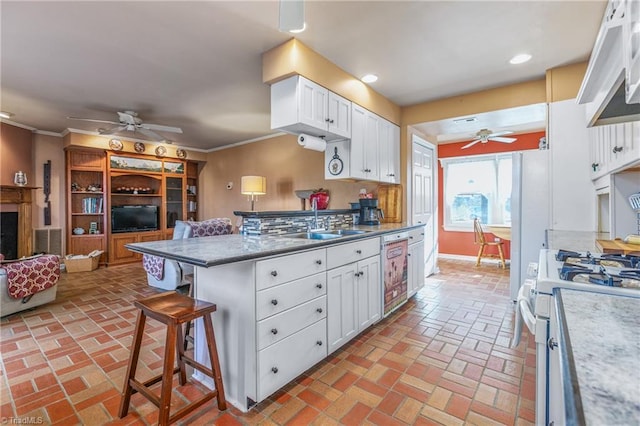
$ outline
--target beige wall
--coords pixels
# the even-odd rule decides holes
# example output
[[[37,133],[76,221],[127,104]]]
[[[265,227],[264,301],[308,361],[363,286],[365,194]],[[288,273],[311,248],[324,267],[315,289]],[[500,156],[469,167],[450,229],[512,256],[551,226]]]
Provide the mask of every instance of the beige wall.
[[[200,191],[201,202],[204,208],[201,219],[216,217],[233,217],[233,210],[247,211],[251,209],[247,196],[240,195],[240,180],[243,175],[256,175],[265,176],[267,180],[267,195],[257,197],[256,210],[262,211],[285,210],[301,210],[300,200],[294,195],[294,190],[315,189],[321,188],[329,189],[330,193],[329,209],[340,209],[349,208],[349,201],[357,201],[359,188],[365,188],[370,191],[376,190],[378,184],[364,182],[324,181],[324,153],[304,149],[298,145],[295,136],[284,135],[253,143],[246,144],[210,153],[207,162],[200,175],[202,184]],[[226,186],[228,182],[233,182],[233,190],[227,190]]]
[[[14,176],[17,171],[22,171],[26,174],[28,182],[28,186],[34,186],[32,137],[32,131],[4,123],[0,123],[0,185],[14,185]]]
[[[576,98],[586,71],[588,63],[584,62],[573,64],[548,70],[546,74],[546,96],[547,102],[554,102]]]

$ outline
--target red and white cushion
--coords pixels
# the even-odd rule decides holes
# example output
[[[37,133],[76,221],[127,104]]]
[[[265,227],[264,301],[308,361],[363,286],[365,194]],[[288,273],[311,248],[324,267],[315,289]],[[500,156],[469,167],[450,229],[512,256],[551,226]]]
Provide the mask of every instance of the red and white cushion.
[[[57,255],[44,255],[36,257],[3,264],[0,268],[5,270],[7,274],[7,287],[9,295],[13,298],[18,299],[27,297],[56,285],[60,276],[60,261]]]

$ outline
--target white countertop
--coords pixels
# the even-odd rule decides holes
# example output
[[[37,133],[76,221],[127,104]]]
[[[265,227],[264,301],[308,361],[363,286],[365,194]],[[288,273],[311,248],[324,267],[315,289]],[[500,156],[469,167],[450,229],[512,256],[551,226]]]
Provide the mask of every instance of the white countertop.
[[[640,298],[626,297],[563,289],[560,291],[565,330],[568,335],[571,352],[568,362],[568,366],[562,374],[568,379],[564,386],[569,386],[577,381],[581,404],[586,424],[597,425],[640,425]]]

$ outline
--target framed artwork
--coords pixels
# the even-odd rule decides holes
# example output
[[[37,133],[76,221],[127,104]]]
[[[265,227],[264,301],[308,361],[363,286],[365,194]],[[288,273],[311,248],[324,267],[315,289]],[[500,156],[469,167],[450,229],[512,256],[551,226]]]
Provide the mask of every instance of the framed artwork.
[[[162,172],[163,169],[162,164],[162,160],[145,159],[120,156],[110,156],[110,165],[111,169],[128,170],[150,172]]]
[[[180,174],[184,174],[185,172],[185,167],[183,162],[178,162],[164,161],[164,172],[167,173]]]

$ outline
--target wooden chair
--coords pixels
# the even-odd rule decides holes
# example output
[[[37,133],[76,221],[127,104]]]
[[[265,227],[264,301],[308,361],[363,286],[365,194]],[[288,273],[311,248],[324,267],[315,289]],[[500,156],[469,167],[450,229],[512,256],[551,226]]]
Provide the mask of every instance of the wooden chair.
[[[480,266],[481,258],[484,257],[495,257],[492,255],[484,254],[484,250],[486,246],[496,246],[498,250],[502,268],[506,269],[506,265],[504,256],[503,245],[503,241],[487,242],[482,228],[479,219],[475,217],[474,222],[474,231],[475,235],[474,239],[476,244],[480,244],[480,246],[477,258],[476,266]]]

